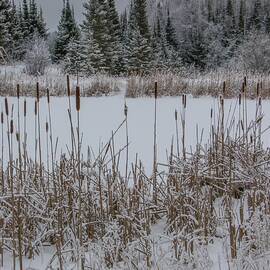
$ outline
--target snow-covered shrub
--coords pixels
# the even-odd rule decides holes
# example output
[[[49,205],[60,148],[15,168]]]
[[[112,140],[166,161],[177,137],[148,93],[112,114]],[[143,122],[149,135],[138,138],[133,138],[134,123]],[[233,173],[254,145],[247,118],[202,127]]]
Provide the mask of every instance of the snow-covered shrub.
[[[50,58],[49,49],[45,40],[39,37],[34,37],[33,41],[29,42],[27,50],[25,56],[25,67],[27,74],[37,76],[44,75],[46,67],[48,66],[50,62]]]
[[[270,38],[268,35],[257,33],[253,33],[248,36],[247,40],[243,42],[243,44],[239,47],[238,52],[238,56],[237,58],[243,66],[244,69],[252,71],[261,72],[266,72],[270,71]]]

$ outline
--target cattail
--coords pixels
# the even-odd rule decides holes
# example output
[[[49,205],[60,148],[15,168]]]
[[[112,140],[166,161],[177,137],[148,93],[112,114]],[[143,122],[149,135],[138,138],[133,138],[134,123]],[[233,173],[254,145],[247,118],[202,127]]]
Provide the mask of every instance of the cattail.
[[[187,97],[188,96],[184,95],[184,106],[185,110],[187,106]]]
[[[182,98],[182,104],[184,107],[185,101],[185,95],[183,93]]]
[[[175,119],[177,122],[178,118],[178,113],[176,109],[175,111]]]
[[[212,120],[213,117],[213,109],[211,107],[211,109],[210,116]]]
[[[17,97],[19,100],[20,96],[20,86],[21,85],[17,84]]]
[[[26,117],[27,112],[27,108],[26,99],[24,101],[24,117]]]
[[[239,105],[241,105],[242,97],[241,92],[239,95]]]
[[[127,117],[128,113],[128,108],[125,102],[124,113],[125,117]]]
[[[37,101],[35,101],[35,105],[34,112],[36,116],[37,114]]]
[[[5,97],[5,109],[7,117],[9,114],[8,101],[7,97],[6,99]]]
[[[37,97],[36,95],[37,101],[38,103],[40,99],[40,93],[39,84],[37,81],[36,87],[36,91]]]
[[[247,84],[247,77],[245,75],[244,80],[244,85],[246,88]]]
[[[48,105],[50,102],[50,95],[48,87],[47,89],[47,99]]]
[[[16,132],[16,139],[18,143],[20,140],[19,132]]]
[[[5,113],[1,112],[1,124],[5,123],[4,122],[4,114]]]
[[[12,119],[10,122],[10,134],[13,134],[14,130],[14,124]]]
[[[76,110],[79,111],[80,111],[80,88],[78,85],[76,88]]]
[[[72,96],[71,95],[70,84],[70,78],[68,74],[67,76],[67,89],[68,97]]]
[[[258,98],[259,97],[260,91],[260,83],[258,81],[257,86],[256,92]]]
[[[259,98],[259,106],[261,106],[262,102],[262,98],[260,96]]]
[[[243,81],[242,86],[242,93],[246,92],[245,91],[245,83]]]
[[[226,88],[226,82],[224,80],[223,85],[223,96],[225,96]]]
[[[49,125],[47,121],[46,122],[46,133],[48,133],[49,129]]]

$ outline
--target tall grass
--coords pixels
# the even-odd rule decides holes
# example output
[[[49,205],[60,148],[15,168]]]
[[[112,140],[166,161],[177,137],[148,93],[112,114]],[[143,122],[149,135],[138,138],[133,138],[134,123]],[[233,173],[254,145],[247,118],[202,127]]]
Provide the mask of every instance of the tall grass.
[[[262,267],[269,251],[269,231],[270,211],[269,199],[270,151],[263,148],[262,136],[266,130],[262,130],[262,87],[259,83],[256,94],[256,114],[250,123],[247,118],[247,91],[245,78],[242,91],[231,110],[229,118],[225,114],[227,104],[224,99],[228,90],[227,84],[223,83],[222,95],[218,96],[219,105],[216,110],[210,109],[211,124],[209,128],[209,139],[207,144],[202,144],[202,134],[196,130],[197,143],[194,150],[188,152],[186,142],[186,110],[189,105],[187,96],[183,95],[175,114],[176,140],[172,142],[167,164],[159,164],[157,153],[157,133],[159,84],[153,84],[153,111],[155,118],[153,129],[153,175],[147,176],[143,169],[143,165],[138,158],[132,163],[131,171],[120,172],[119,165],[121,158],[128,164],[128,109],[125,105],[123,121],[95,158],[90,152],[86,159],[82,155],[82,131],[80,127],[80,87],[76,86],[76,110],[72,111],[69,104],[67,120],[70,124],[71,147],[68,156],[62,156],[57,160],[54,150],[57,146],[57,141],[53,136],[53,116],[51,112],[50,92],[46,91],[49,119],[45,124],[39,119],[40,93],[38,84],[36,91],[35,112],[26,112],[26,102],[24,102],[23,129],[23,141],[21,134],[20,111],[16,128],[14,124],[13,110],[6,97],[5,102],[5,117],[8,125],[4,125],[4,113],[1,114],[2,146],[0,212],[0,253],[2,266],[12,256],[13,269],[23,270],[26,257],[33,260],[41,255],[44,246],[50,246],[52,253],[46,269],[111,269],[199,269],[209,269],[212,265],[207,248],[222,240],[228,253],[227,262],[230,267],[243,266],[251,262]],[[31,161],[28,149],[26,119],[30,113],[35,113],[36,123],[36,139],[35,144],[38,150],[35,155],[35,159]],[[122,128],[126,130],[126,146],[118,151],[115,147],[114,142],[118,132]],[[67,103],[70,103],[71,86],[67,77]],[[47,137],[47,146],[41,146],[40,139],[43,135]],[[18,155],[14,155],[14,134],[16,134]],[[2,152],[5,147],[9,149],[9,156],[5,157]],[[41,159],[41,152],[47,150],[47,159]],[[6,132],[8,144],[4,144],[3,137]],[[19,86],[17,98],[20,99]]]

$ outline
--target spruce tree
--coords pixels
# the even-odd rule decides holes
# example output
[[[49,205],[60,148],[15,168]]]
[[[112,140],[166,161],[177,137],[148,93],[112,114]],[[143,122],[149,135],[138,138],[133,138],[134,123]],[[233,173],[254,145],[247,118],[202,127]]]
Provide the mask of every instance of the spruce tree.
[[[29,38],[30,30],[30,23],[29,8],[27,0],[23,0],[22,13],[22,28],[24,40],[27,40]]]
[[[38,14],[38,16],[37,31],[40,37],[41,36],[43,38],[47,38],[48,34],[47,32],[46,23],[43,16],[43,11],[41,7]]]
[[[246,15],[245,9],[245,5],[244,0],[241,0],[240,3],[239,18],[239,28],[238,26],[239,32],[240,34],[244,34],[245,30],[245,13]]]
[[[3,47],[7,52],[11,38],[9,31],[11,28],[11,24],[10,20],[12,12],[12,8],[10,4],[9,0],[4,0],[0,1],[0,47]]]
[[[169,9],[168,8],[167,16],[166,33],[166,38],[168,45],[172,47],[175,50],[179,49],[178,48],[178,43],[176,35],[176,32],[171,20],[170,13]]]
[[[106,64],[105,55],[100,44],[99,33],[97,32],[99,20],[99,16],[98,12],[99,6],[99,0],[90,0],[84,4],[84,11],[85,9],[84,16],[85,16],[82,27],[83,35],[83,52],[85,56],[85,72],[89,74],[95,73],[101,71]]]
[[[110,63],[110,72],[113,74],[118,74],[124,71],[124,67],[123,66],[124,64],[122,55],[121,38],[121,33],[119,17],[115,6],[115,0],[108,0],[108,24],[109,42],[108,47],[109,51]]]
[[[260,30],[262,27],[263,22],[263,18],[262,13],[263,15],[262,9],[262,5],[261,0],[255,0],[254,6],[252,12],[252,14],[250,18],[249,25],[249,29],[251,30],[253,28],[257,30]]]
[[[67,53],[67,49],[71,40],[75,40],[78,39],[79,35],[79,31],[77,25],[75,21],[74,14],[72,10],[70,5],[69,0],[65,1],[67,2],[64,2],[62,13],[58,27],[57,35],[55,45],[53,59],[54,62],[58,62],[62,61]]]

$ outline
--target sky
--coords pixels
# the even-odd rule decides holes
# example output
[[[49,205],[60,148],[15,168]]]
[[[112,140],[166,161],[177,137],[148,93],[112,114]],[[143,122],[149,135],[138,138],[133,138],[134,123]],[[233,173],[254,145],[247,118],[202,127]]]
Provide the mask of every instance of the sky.
[[[46,19],[47,25],[50,31],[58,30],[57,29],[57,27],[63,4],[63,0],[36,0],[39,6],[41,6],[43,10],[45,19]],[[74,6],[75,14],[77,22],[81,22],[83,18],[82,12],[83,8],[82,6],[83,4],[86,0],[70,0],[71,4]],[[127,5],[128,0],[116,0],[116,4],[119,11],[123,11]],[[19,3],[23,1],[21,0],[15,0],[15,3]]]

